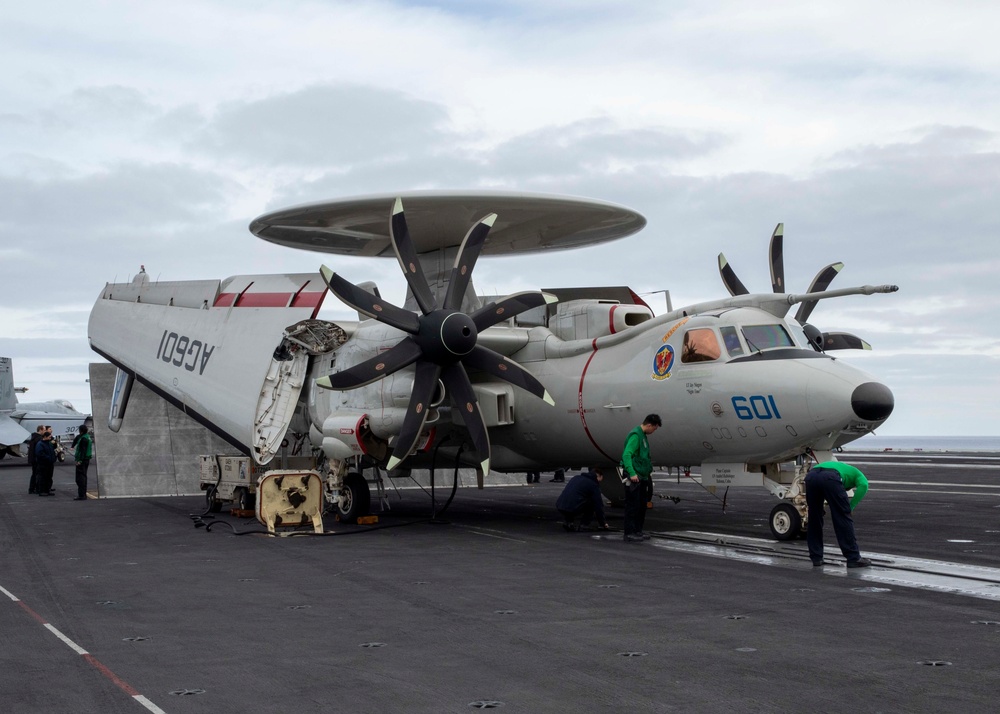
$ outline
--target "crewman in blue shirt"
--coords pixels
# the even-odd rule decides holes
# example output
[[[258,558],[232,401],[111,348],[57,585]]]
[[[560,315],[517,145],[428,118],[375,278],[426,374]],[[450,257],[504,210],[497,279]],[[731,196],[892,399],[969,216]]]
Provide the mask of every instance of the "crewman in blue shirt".
[[[834,529],[840,549],[847,561],[847,568],[869,567],[871,563],[868,559],[862,558],[857,544],[851,511],[858,505],[868,491],[869,485],[866,476],[856,467],[837,461],[820,462],[808,472],[805,478],[807,509],[807,541],[810,558],[814,566],[821,566],[823,562],[823,536],[824,500],[829,506]],[[850,488],[855,490],[853,498],[849,500],[847,492]]]
[[[603,499],[600,488],[600,483],[603,479],[603,471],[595,466],[590,471],[579,474],[569,481],[556,502],[557,509],[564,518],[563,527],[568,531],[588,530],[592,519],[596,516],[598,528],[607,531],[608,525],[605,516]]]

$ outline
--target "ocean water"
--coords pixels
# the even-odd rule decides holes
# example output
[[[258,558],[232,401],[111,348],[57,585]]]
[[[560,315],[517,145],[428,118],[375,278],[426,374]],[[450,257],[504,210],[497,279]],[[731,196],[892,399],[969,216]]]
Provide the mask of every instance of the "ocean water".
[[[857,450],[878,451],[889,449],[896,451],[942,451],[965,452],[1000,452],[1000,436],[889,436],[869,434],[844,446],[845,451]]]

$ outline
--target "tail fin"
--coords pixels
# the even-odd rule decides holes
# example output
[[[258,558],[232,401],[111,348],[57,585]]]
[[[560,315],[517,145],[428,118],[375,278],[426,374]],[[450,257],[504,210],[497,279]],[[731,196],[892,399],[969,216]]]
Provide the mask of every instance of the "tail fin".
[[[14,387],[11,358],[5,357],[0,357],[0,412],[5,411],[13,411],[17,405],[17,401]]]

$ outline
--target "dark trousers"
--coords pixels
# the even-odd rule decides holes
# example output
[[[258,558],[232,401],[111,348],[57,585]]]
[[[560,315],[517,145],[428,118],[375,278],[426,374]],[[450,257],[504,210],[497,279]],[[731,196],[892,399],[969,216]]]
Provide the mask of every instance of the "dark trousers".
[[[533,472],[527,472],[526,477],[526,481],[528,484],[535,483],[539,483],[540,477],[540,472],[535,471]]]
[[[50,493],[53,484],[54,464],[38,462],[37,467],[38,473],[36,479],[36,485],[38,493]]]
[[[840,550],[848,561],[857,561],[861,557],[857,543],[848,495],[838,472],[832,469],[814,468],[808,472],[805,478],[807,509],[808,507],[807,541],[810,557],[815,563],[823,559],[823,511],[824,501],[828,504],[834,529]]]
[[[624,533],[628,535],[641,532],[644,524],[647,498],[647,491],[651,496],[652,484],[650,480],[640,480],[638,484],[628,483],[625,487],[625,500]]]
[[[644,480],[640,480],[640,504],[637,525],[640,532],[644,531],[644,525],[647,509],[647,504],[651,501],[653,493],[653,487],[652,478]]]
[[[80,462],[76,465],[76,482],[78,489],[78,498],[86,498],[88,478],[87,474],[89,467],[90,460],[88,459]]]
[[[37,489],[38,467],[37,463],[32,462],[31,467],[31,474],[29,482],[29,494],[37,493]]]
[[[586,526],[590,524],[594,514],[594,507],[593,503],[588,501],[573,511],[569,511],[561,509],[559,511],[566,523],[574,523],[578,518],[581,526]]]

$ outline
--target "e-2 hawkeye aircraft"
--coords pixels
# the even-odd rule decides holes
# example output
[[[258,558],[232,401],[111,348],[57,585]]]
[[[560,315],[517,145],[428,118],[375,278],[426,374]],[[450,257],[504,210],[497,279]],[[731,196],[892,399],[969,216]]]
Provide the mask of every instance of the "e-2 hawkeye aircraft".
[[[617,465],[625,435],[648,413],[660,413],[665,426],[650,443],[653,462],[661,467],[700,468],[708,489],[751,484],[766,486],[782,500],[771,514],[772,532],[781,539],[797,536],[806,517],[801,483],[808,457],[830,459],[834,450],[882,425],[895,405],[888,387],[827,351],[868,345],[845,333],[822,333],[806,320],[824,298],[896,291],[895,285],[827,290],[841,263],[822,269],[806,294],[784,293],[781,224],[771,240],[772,293],[750,294],[720,254],[720,271],[731,296],[656,315],[628,288],[554,289],[483,300],[470,279],[479,255],[505,255],[580,247],[627,236],[643,228],[646,219],[630,209],[601,201],[535,194],[414,192],[316,203],[265,214],[250,223],[252,233],[275,244],[347,256],[395,256],[409,286],[403,307],[385,301],[373,283],[354,284],[323,265],[318,273],[235,276],[222,281],[150,282],[143,272],[130,283],[106,285],[91,313],[88,336],[93,349],[119,368],[108,426],[120,428],[134,380],[138,380],[262,464],[268,464],[288,434],[312,450],[345,519],[363,514],[369,506],[368,484],[359,473],[364,465],[387,470],[389,476],[448,462],[477,468],[480,486],[491,471],[522,472],[570,465]],[[316,319],[327,289],[359,312],[357,322]]]

